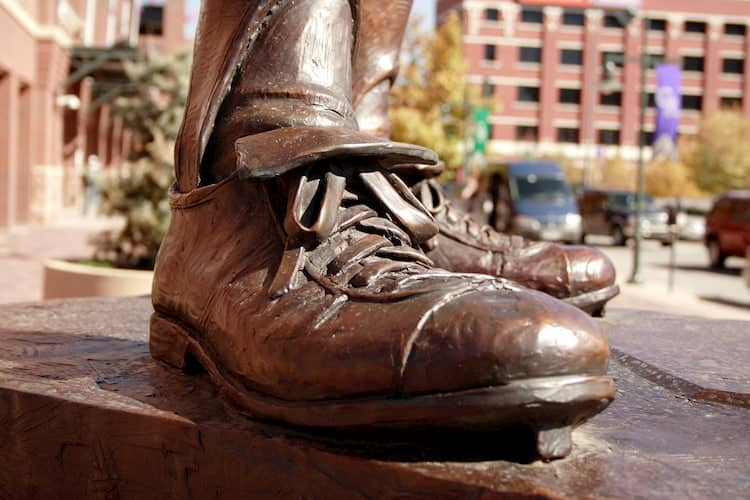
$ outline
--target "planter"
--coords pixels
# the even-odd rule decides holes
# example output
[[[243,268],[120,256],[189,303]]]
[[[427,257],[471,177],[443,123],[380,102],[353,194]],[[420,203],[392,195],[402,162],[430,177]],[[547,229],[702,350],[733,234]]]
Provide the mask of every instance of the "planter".
[[[111,268],[102,268],[55,259],[44,262],[43,285],[43,298],[48,299],[82,297],[120,297],[149,294],[151,290],[153,271],[130,270]]]

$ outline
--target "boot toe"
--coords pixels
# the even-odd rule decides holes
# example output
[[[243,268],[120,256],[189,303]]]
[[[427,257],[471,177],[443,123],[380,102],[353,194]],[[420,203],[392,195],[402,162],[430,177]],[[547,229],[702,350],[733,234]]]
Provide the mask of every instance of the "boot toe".
[[[564,248],[568,262],[569,281],[575,295],[589,292],[609,287],[615,283],[616,273],[613,263],[601,250],[594,248],[582,246],[570,246]]]
[[[403,391],[410,394],[453,391],[504,384],[531,378],[573,375],[601,375],[606,373],[608,356],[608,343],[593,319],[579,310],[541,293],[522,289],[515,291],[478,291],[464,295],[441,307],[430,316],[414,341],[404,370]]]

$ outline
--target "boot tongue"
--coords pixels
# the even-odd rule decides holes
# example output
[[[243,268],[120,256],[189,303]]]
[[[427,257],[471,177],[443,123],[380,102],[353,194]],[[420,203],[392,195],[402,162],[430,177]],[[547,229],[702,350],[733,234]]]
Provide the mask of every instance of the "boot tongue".
[[[357,190],[364,187],[376,201],[382,215],[393,221],[408,234],[414,245],[423,242],[438,234],[438,225],[428,212],[397,176],[377,170],[363,171],[338,167],[327,168],[323,165],[310,166],[298,179],[288,202],[288,207],[284,223],[284,228],[291,242],[302,243],[308,241],[322,242],[329,238],[337,228],[342,203],[346,194],[358,196]]]

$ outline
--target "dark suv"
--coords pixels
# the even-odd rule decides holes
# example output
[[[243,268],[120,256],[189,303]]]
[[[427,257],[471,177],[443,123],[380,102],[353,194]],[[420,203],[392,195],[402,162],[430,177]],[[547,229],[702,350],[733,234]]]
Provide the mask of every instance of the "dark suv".
[[[706,226],[705,243],[708,250],[710,266],[714,268],[722,268],[726,258],[730,256],[745,257],[746,251],[750,245],[750,191],[732,191],[721,195],[716,201],[706,217]]]
[[[634,235],[635,229],[635,203],[636,193],[631,191],[594,189],[584,191],[579,198],[578,202],[580,214],[582,219],[582,242],[585,242],[585,235],[610,235],[613,239],[613,244],[620,246],[625,245],[628,239]],[[656,239],[666,244],[671,241],[668,223],[668,214],[665,209],[657,205],[650,196],[644,195],[643,205],[644,209],[641,225],[641,233],[644,238]]]

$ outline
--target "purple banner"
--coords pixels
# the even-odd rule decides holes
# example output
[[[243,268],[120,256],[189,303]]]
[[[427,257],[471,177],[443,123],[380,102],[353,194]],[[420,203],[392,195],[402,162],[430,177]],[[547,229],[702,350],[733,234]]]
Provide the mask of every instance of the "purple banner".
[[[658,64],[656,68],[656,90],[655,94],[656,120],[653,145],[654,151],[654,156],[663,155],[674,158],[676,154],[676,142],[681,108],[680,67],[676,65],[666,64]]]

